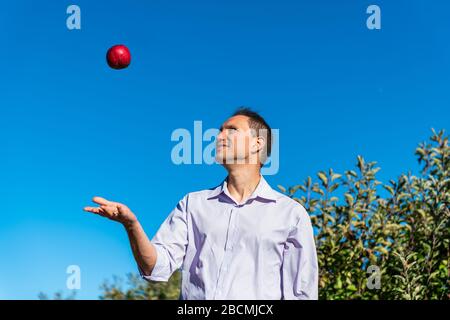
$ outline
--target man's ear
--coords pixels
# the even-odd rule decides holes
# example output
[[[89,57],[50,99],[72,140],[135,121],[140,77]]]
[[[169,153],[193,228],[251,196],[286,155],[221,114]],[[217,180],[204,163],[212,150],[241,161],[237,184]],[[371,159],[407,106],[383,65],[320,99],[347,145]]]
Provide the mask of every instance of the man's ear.
[[[266,139],[262,136],[258,136],[256,140],[256,153],[258,153],[265,148],[266,144]]]

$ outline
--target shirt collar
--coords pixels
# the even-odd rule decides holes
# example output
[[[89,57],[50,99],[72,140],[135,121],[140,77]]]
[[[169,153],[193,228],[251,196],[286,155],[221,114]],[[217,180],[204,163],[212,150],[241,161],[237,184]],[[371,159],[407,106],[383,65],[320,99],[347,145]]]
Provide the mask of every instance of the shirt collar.
[[[263,202],[267,202],[271,201],[276,202],[276,194],[274,190],[270,186],[262,175],[261,176],[260,180],[256,188],[249,198],[247,199],[246,203],[253,199],[259,200]],[[213,189],[211,194],[208,198],[208,200],[212,199],[217,198],[224,195],[233,200],[228,190],[227,185],[227,181],[228,177],[226,177],[220,185]]]

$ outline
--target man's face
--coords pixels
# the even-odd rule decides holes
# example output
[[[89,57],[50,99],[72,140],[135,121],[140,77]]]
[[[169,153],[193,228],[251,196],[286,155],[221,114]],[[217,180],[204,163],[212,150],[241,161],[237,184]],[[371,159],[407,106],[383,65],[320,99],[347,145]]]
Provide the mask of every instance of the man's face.
[[[242,115],[238,115],[230,118],[222,125],[216,140],[216,161],[222,164],[245,163],[249,163],[252,161],[256,162],[254,156],[257,152],[257,141],[256,134],[252,134],[252,130],[249,126],[249,117]]]

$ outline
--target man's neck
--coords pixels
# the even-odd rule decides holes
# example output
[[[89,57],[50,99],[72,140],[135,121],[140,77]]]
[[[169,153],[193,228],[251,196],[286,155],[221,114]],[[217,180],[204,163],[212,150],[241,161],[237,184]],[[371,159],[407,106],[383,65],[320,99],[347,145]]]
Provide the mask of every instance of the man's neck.
[[[260,168],[255,166],[236,165],[232,167],[227,168],[228,172],[227,184],[228,190],[231,196],[240,204],[248,199],[254,191],[258,185],[260,181],[261,177],[260,172]]]

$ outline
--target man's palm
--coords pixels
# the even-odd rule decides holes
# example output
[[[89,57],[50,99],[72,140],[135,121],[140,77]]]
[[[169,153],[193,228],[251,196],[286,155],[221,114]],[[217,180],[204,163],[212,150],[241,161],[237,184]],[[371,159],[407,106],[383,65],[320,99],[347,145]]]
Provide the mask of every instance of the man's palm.
[[[136,217],[126,205],[116,202],[109,201],[101,197],[96,196],[91,200],[101,206],[97,207],[84,207],[84,211],[90,212],[96,214],[97,214],[110,219],[114,221],[117,221],[123,224],[127,224],[132,223],[136,221]]]

